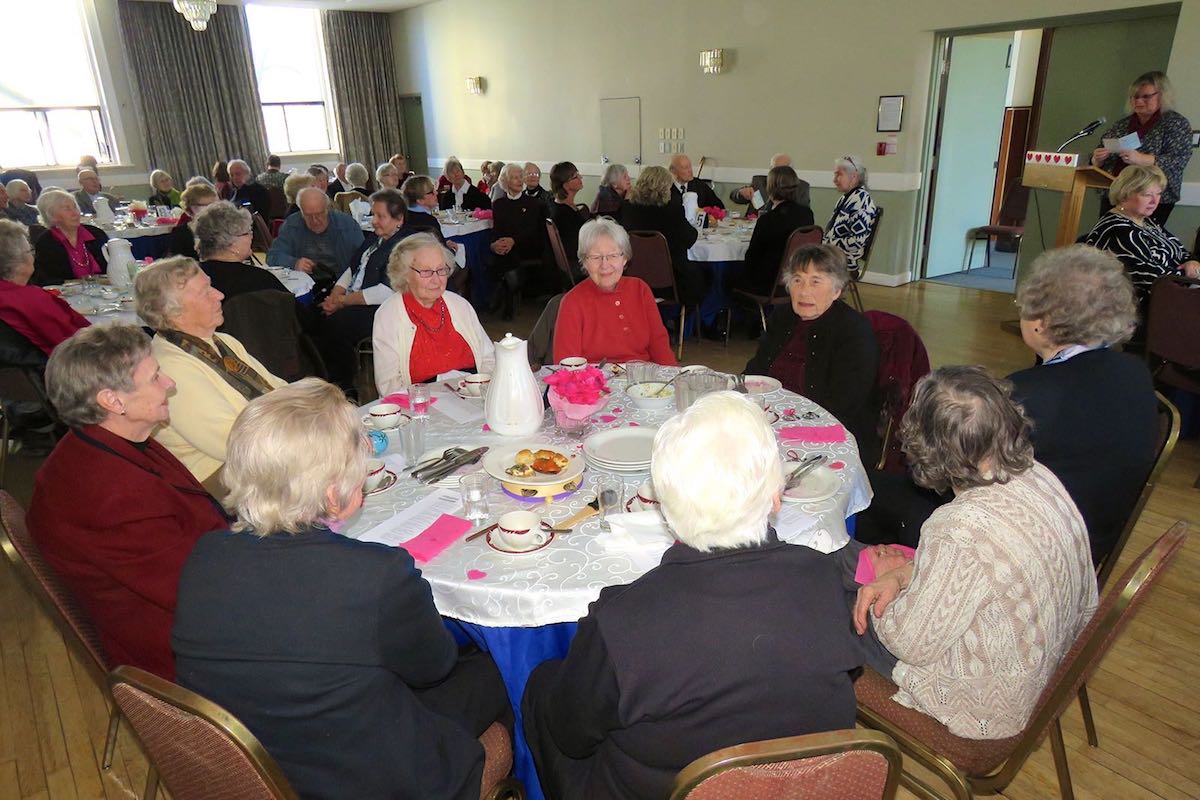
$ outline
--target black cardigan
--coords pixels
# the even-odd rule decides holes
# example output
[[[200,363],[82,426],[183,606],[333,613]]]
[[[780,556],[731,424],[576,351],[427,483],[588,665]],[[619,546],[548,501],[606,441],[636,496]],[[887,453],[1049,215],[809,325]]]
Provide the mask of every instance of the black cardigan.
[[[34,246],[35,258],[35,267],[30,283],[41,286],[58,285],[75,278],[67,251],[62,243],[49,231],[38,239]],[[86,248],[96,260],[102,272],[106,271],[107,263],[102,251],[103,246],[109,238],[105,232],[97,227],[89,225],[81,225],[81,229],[87,229],[94,238],[85,244]]]
[[[493,206],[489,197],[468,181],[468,188],[464,195],[462,206],[462,210],[489,209]],[[444,210],[453,209],[455,196],[452,188],[439,194],[439,208]]]
[[[698,231],[685,218],[680,207],[676,202],[661,206],[645,205],[626,201],[621,209],[621,223],[628,231],[656,231],[663,234],[667,241],[674,269],[678,272],[687,266],[687,252],[698,239]]]
[[[805,369],[805,386],[790,385],[787,379],[781,379],[785,388],[799,393],[817,403],[834,415],[856,438],[863,466],[873,466],[879,455],[878,427],[880,404],[878,392],[879,348],[875,335],[867,318],[839,300],[808,328],[808,350]],[[744,373],[767,375],[771,365],[791,340],[799,318],[789,304],[778,306],[770,318],[755,355],[746,365]]]
[[[812,209],[789,200],[785,200],[765,214],[760,215],[754,229],[744,260],[744,268],[737,281],[738,286],[758,294],[770,295],[790,236],[796,229],[815,224]]]

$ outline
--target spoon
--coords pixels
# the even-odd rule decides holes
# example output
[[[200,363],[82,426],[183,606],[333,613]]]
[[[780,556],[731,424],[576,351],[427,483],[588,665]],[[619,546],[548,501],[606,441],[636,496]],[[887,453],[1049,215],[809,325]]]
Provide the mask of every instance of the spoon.
[[[664,395],[667,388],[671,386],[680,376],[684,374],[682,371],[673,377],[651,396],[656,397],[660,397]]]

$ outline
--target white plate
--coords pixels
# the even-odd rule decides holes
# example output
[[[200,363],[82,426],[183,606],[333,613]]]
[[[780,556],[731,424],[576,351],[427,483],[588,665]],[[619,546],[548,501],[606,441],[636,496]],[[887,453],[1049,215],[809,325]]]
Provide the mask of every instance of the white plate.
[[[501,481],[521,486],[542,486],[559,484],[574,479],[583,473],[585,465],[584,459],[568,454],[563,447],[547,442],[525,442],[491,449],[483,458],[482,465],[485,472]],[[543,474],[537,473],[531,478],[517,478],[504,471],[514,464],[516,454],[524,448],[535,452],[541,449],[552,450],[568,457],[570,463],[558,474]]]
[[[657,428],[641,427],[626,427],[606,430],[588,437],[584,442],[583,451],[586,456],[595,463],[617,468],[649,465]]]
[[[785,492],[782,497],[784,502],[802,503],[822,501],[834,496],[842,486],[838,473],[826,466],[821,465],[814,468],[801,480],[799,485]],[[796,464],[785,464],[785,479],[800,466]]]
[[[781,389],[782,385],[780,381],[770,376],[754,375],[746,375],[745,378],[747,391],[752,394],[767,394]]]
[[[620,475],[630,475],[630,476],[648,473],[650,469],[649,464],[643,466],[633,467],[624,467],[618,468],[596,464],[588,460],[587,464],[591,469],[603,472]]]

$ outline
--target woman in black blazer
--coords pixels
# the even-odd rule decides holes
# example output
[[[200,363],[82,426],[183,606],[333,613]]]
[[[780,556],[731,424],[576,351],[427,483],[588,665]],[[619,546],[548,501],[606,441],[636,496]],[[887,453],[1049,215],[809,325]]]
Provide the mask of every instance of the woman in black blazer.
[[[69,280],[106,273],[107,263],[102,248],[108,240],[107,234],[98,227],[82,224],[78,203],[72,195],[64,191],[51,189],[42,193],[38,200],[39,213],[49,229],[34,245],[35,267],[30,283],[41,286],[58,285]]]
[[[709,280],[707,271],[700,265],[689,262],[686,252],[698,239],[698,231],[685,219],[681,204],[672,201],[671,193],[672,179],[665,167],[651,166],[642,171],[621,210],[621,223],[628,231],[657,231],[666,238],[671,255],[673,269],[681,302],[689,306],[699,304],[707,293]]]
[[[758,217],[744,260],[744,267],[736,282],[737,287],[761,295],[770,295],[779,272],[788,239],[796,229],[814,225],[814,217],[810,207],[798,204],[794,199],[800,183],[795,171],[789,166],[771,168],[767,177],[767,190],[771,204],[769,210]]]
[[[172,640],[178,682],[226,708],[248,727],[274,757],[298,794],[306,799],[361,798],[439,798],[478,800],[485,754],[476,738],[500,717],[511,714],[502,682],[490,658],[473,651],[463,657],[440,619],[428,585],[404,548],[357,542],[329,529],[361,507],[365,460],[359,416],[336,387],[311,377],[261,396],[245,408],[231,429],[225,472],[238,518],[232,529],[208,533],[195,545],[181,576]]]

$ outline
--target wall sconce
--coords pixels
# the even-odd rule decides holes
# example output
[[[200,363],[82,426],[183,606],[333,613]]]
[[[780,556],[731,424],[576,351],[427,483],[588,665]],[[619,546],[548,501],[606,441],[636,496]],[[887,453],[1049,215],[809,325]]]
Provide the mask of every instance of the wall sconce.
[[[468,92],[473,95],[481,95],[483,92],[483,81],[482,77],[473,76],[465,78]]]
[[[721,49],[700,50],[700,65],[702,73],[710,75],[722,73],[724,68],[724,55],[725,51]]]

